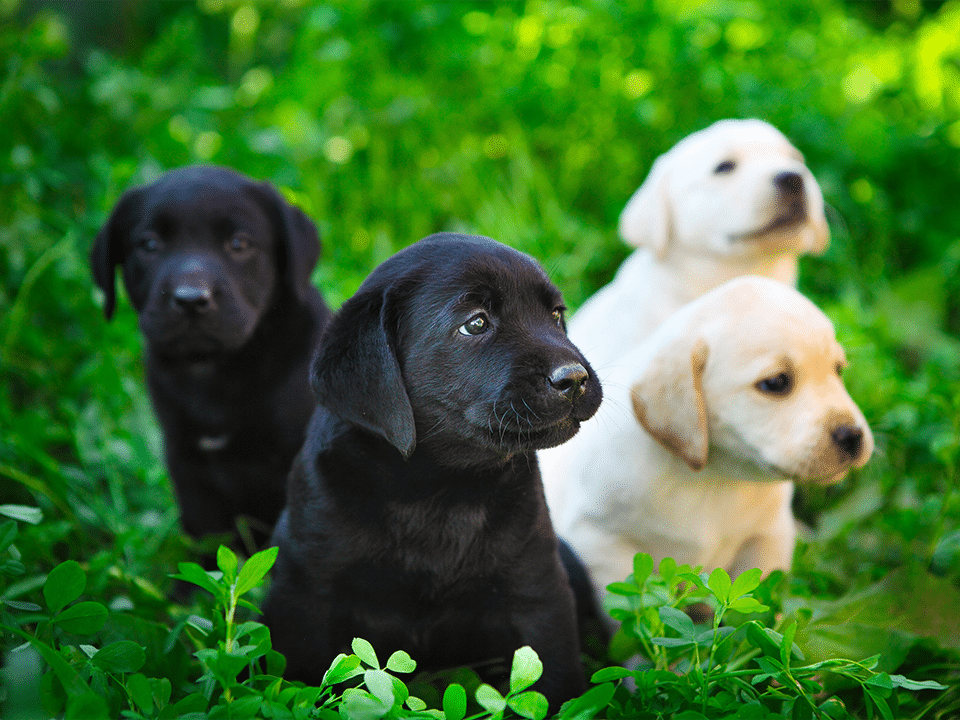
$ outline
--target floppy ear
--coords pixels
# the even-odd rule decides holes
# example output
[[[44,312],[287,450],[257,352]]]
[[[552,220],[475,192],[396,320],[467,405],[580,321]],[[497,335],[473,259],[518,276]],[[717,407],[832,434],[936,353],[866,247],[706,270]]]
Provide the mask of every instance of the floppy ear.
[[[628,201],[619,218],[619,234],[627,243],[636,247],[648,247],[658,258],[662,258],[672,237],[671,209],[667,189],[668,171],[664,156],[656,160],[644,182]]]
[[[684,338],[675,342],[656,355],[646,367],[641,377],[631,388],[631,399],[634,413],[642,426],[662,445],[685,461],[693,470],[701,470],[707,463],[709,443],[705,403],[702,388],[702,379],[708,354],[707,344],[701,339],[692,341]]]
[[[104,294],[104,314],[108,321],[112,318],[116,303],[115,268],[124,262],[123,240],[131,231],[141,208],[144,188],[135,188],[124,193],[114,207],[108,219],[97,235],[91,250],[90,261],[93,278]]]
[[[364,292],[349,299],[332,319],[320,342],[320,348],[312,364],[311,383],[318,402],[334,414],[381,436],[400,451],[404,458],[409,458],[417,445],[413,411],[405,387],[396,354],[396,290],[389,289]]]
[[[267,205],[283,248],[283,262],[281,266],[284,280],[293,289],[300,300],[305,300],[311,286],[311,275],[320,257],[321,245],[318,231],[315,225],[301,209],[288,203],[283,197],[270,183],[260,182],[255,185],[261,193]]]

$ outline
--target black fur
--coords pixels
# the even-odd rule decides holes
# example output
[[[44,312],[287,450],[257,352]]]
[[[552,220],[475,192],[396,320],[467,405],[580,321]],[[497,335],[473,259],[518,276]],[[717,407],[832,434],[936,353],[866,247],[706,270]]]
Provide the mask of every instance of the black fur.
[[[602,390],[584,358],[565,336],[559,293],[533,259],[485,237],[442,234],[428,237],[394,256],[374,271],[332,320],[311,370],[319,405],[291,475],[288,504],[273,536],[280,549],[264,614],[276,648],[288,657],[288,677],[317,683],[334,657],[359,635],[385,655],[403,648],[424,670],[510,659],[517,648],[530,644],[543,660],[544,674],[537,686],[555,707],[585,688],[578,650],[574,601],[545,504],[535,450],[564,442],[598,409]],[[482,313],[489,331],[471,336],[459,330]],[[583,371],[574,388],[562,381],[572,367]]]
[[[270,184],[256,182],[225,168],[199,166],[170,171],[154,183],[124,192],[92,246],[91,261],[94,278],[105,294],[105,314],[109,320],[115,307],[115,266],[122,266],[124,283],[146,341],[147,381],[155,410],[163,430],[167,465],[180,503],[183,526],[191,536],[235,531],[238,516],[249,518],[255,542],[265,542],[285,502],[285,486],[291,463],[302,444],[314,403],[309,384],[309,361],[330,313],[309,278],[321,251],[316,228],[303,212],[287,203]]]

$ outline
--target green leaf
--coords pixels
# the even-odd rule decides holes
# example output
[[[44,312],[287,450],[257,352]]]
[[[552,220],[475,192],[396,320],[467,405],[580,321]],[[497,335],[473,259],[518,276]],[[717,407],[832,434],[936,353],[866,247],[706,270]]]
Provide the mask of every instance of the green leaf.
[[[543,665],[535,651],[530,646],[525,646],[516,650],[514,654],[510,676],[510,692],[515,693],[528,688],[541,677],[543,670]]]
[[[715,568],[710,574],[707,584],[719,602],[725,605],[729,603],[730,599],[730,593],[732,586],[729,575],[724,568]]]
[[[643,594],[640,588],[631,583],[623,582],[614,582],[606,586],[607,591],[622,596],[637,596]]]
[[[582,695],[567,704],[561,716],[561,720],[590,720],[607,708],[613,698],[616,688],[615,683],[605,683],[592,688]],[[595,674],[591,682],[597,682]],[[610,671],[615,668],[606,668]]]
[[[405,651],[399,650],[390,655],[386,665],[386,669],[394,672],[403,673],[413,673],[416,669],[416,662]]]
[[[633,563],[633,582],[637,587],[642,588],[653,571],[653,561],[651,555],[644,553],[639,553],[634,556]]]
[[[673,558],[667,557],[661,560],[658,569],[659,574],[663,580],[670,584],[677,572],[677,563]]]
[[[923,690],[946,690],[948,687],[932,680],[924,681],[916,681],[909,679],[902,675],[890,675],[889,679],[896,687],[900,687],[910,691]]]
[[[696,633],[693,622],[689,616],[682,611],[672,607],[661,607],[658,611],[661,622],[666,626],[676,631],[683,639],[691,641],[695,639]]]
[[[101,696],[93,692],[89,692],[68,700],[65,715],[65,720],[111,720],[108,706],[105,699]]]
[[[219,597],[222,591],[222,586],[206,571],[199,565],[195,563],[183,562],[178,564],[179,573],[171,576],[175,579],[182,580],[196,585],[212,593],[215,597]]]
[[[383,717],[392,709],[392,705],[385,705],[376,696],[357,688],[349,688],[343,692],[341,713],[351,720],[378,720]]]
[[[37,612],[42,610],[41,606],[37,605],[34,603],[25,602],[10,600],[6,600],[0,597],[0,602],[11,608],[22,611],[31,612]]]
[[[731,602],[728,606],[729,609],[745,614],[764,612],[769,610],[770,608],[751,597],[739,597]]]
[[[38,508],[28,506],[12,504],[4,504],[0,506],[0,514],[10,518],[31,524],[36,525],[40,523],[42,519],[42,511]]]
[[[5,551],[13,542],[16,537],[18,531],[16,522],[12,520],[0,524],[0,552]]]
[[[442,706],[446,720],[463,720],[466,714],[467,704],[466,693],[463,687],[458,684],[451,684],[446,689],[443,695],[442,702]]]
[[[149,716],[152,712],[153,706],[152,689],[149,681],[143,674],[137,673],[126,679],[126,688],[130,695],[133,702],[142,713]]]
[[[43,587],[43,595],[48,608],[55,614],[61,611],[64,607],[78,598],[83,592],[86,582],[86,577],[78,562],[71,560],[67,560],[55,567],[48,575]]]
[[[228,585],[232,585],[237,576],[236,575],[238,564],[238,559],[235,553],[231,549],[224,545],[220,545],[217,552],[217,566],[223,574],[224,582]]]
[[[123,640],[109,644],[102,648],[93,656],[92,661],[95,665],[108,672],[123,673],[130,673],[138,671],[146,661],[146,656],[143,648],[135,642],[127,640]]]
[[[106,623],[108,615],[107,609],[100,603],[89,601],[85,601],[72,606],[64,610],[53,618],[53,622],[67,632],[78,635],[88,635],[98,632]]]
[[[507,707],[505,698],[494,687],[484,683],[479,686],[475,693],[475,698],[480,705],[489,712],[495,714],[500,713]]]
[[[549,704],[545,696],[538,692],[534,691],[528,691],[515,695],[511,695],[508,699],[508,706],[519,715],[530,720],[543,720],[547,715],[549,708]]]
[[[324,676],[322,683],[324,686],[333,685],[355,677],[363,673],[363,671],[360,667],[361,662],[359,657],[355,655],[346,655],[341,653],[334,660]]]
[[[600,670],[594,673],[591,678],[591,682],[596,684],[609,681],[622,679],[628,677],[632,677],[634,673],[630,670],[621,666],[611,666]]]
[[[396,701],[393,678],[383,670],[377,669],[372,669],[364,672],[364,682],[371,693],[387,707],[393,707]]]
[[[261,583],[275,563],[279,547],[274,546],[256,553],[248,559],[241,570],[237,579],[237,595],[244,594]]]
[[[56,650],[29,634],[20,629],[4,625],[0,625],[3,630],[19,635],[34,646],[56,675],[67,695],[71,698],[76,698],[86,693],[88,688],[78,674]]]
[[[378,659],[373,647],[369,642],[361,638],[354,638],[351,645],[353,651],[360,659],[364,663],[374,669],[379,669],[380,667]]]
[[[409,696],[405,702],[405,703],[410,710],[416,712],[422,712],[428,709],[427,703],[421,699],[414,696]]]
[[[735,600],[753,591],[759,586],[762,579],[762,571],[757,568],[752,568],[742,573],[735,578],[730,589],[729,594],[730,600]]]

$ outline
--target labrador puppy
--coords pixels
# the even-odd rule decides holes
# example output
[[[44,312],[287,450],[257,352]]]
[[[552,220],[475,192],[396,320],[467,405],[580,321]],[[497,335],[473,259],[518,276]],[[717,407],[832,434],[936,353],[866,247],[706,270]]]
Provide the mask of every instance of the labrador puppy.
[[[570,320],[569,337],[589,356],[602,379],[613,359],[647,337],[666,317],[686,303],[735,276],[750,274],[766,276],[795,285],[799,253],[822,254],[830,239],[824,213],[822,192],[799,151],[773,126],[758,120],[723,120],[685,138],[656,160],[646,180],[630,199],[620,216],[619,231],[625,242],[638,248],[625,260],[612,281],[587,300]]]
[[[650,553],[657,564],[665,557],[711,569],[721,566],[734,575],[756,566],[766,573],[791,566],[796,530],[790,506],[795,482],[834,483],[869,460],[874,444],[870,428],[840,379],[847,361],[827,317],[792,287],[767,278],[750,276],[732,280],[699,298],[670,317],[649,339],[619,359],[605,386],[606,399],[596,419],[567,445],[541,453],[541,465],[549,505],[559,535],[569,541],[591,571],[598,593],[630,574],[635,553]]]
[[[236,520],[242,516],[250,523],[254,543],[266,542],[284,503],[286,480],[293,459],[303,443],[305,428],[314,406],[309,384],[309,361],[320,334],[331,314],[309,279],[321,251],[316,227],[301,210],[287,203],[273,187],[220,167],[198,166],[169,171],[154,183],[125,192],[97,237],[91,255],[93,277],[105,294],[105,315],[110,320],[116,303],[115,267],[120,265],[127,294],[136,312],[145,341],[146,376],[154,408],[163,431],[167,464],[179,501],[184,529],[192,536],[236,531]]]
[[[275,648],[288,657],[287,678],[317,683],[335,655],[359,635],[385,654],[404,649],[428,670],[509,658],[516,648],[530,644],[543,661],[544,674],[536,686],[556,706],[584,689],[577,642],[574,600],[545,504],[535,450],[565,442],[598,410],[602,391],[587,361],[565,336],[562,296],[532,258],[485,237],[441,233],[424,239],[393,256],[374,271],[333,318],[311,370],[318,406],[291,474],[288,504],[273,534],[279,553],[264,610]]]

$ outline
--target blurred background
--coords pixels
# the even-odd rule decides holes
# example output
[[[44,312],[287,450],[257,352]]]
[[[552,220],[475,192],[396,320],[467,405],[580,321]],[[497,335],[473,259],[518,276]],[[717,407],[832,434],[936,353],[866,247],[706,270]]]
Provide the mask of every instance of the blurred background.
[[[885,669],[938,679],[954,688],[938,698],[946,718],[960,706],[960,346],[960,3],[907,0],[687,0],[552,2],[256,2],[248,0],[49,2],[0,0],[0,502],[40,507],[42,522],[21,524],[17,547],[27,573],[10,579],[3,597],[24,599],[36,593],[49,569],[68,557],[84,562],[92,591],[160,624],[168,622],[167,573],[197,549],[181,536],[144,383],[136,318],[124,299],[108,324],[86,263],[93,238],[122,191],[190,162],[223,164],[275,184],[318,223],[325,251],[313,280],[336,308],[372,268],[399,249],[436,230],[484,233],[533,255],[545,266],[573,309],[611,277],[628,250],[615,235],[618,214],[657,156],[688,134],[725,117],[757,117],[775,124],[804,154],[827,200],[833,242],[824,257],[802,259],[800,287],[832,317],[851,362],[844,379],[876,432],[878,451],[868,466],[833,489],[802,489],[796,504],[807,530],[784,591],[803,626],[797,637],[809,658],[882,654]]]

